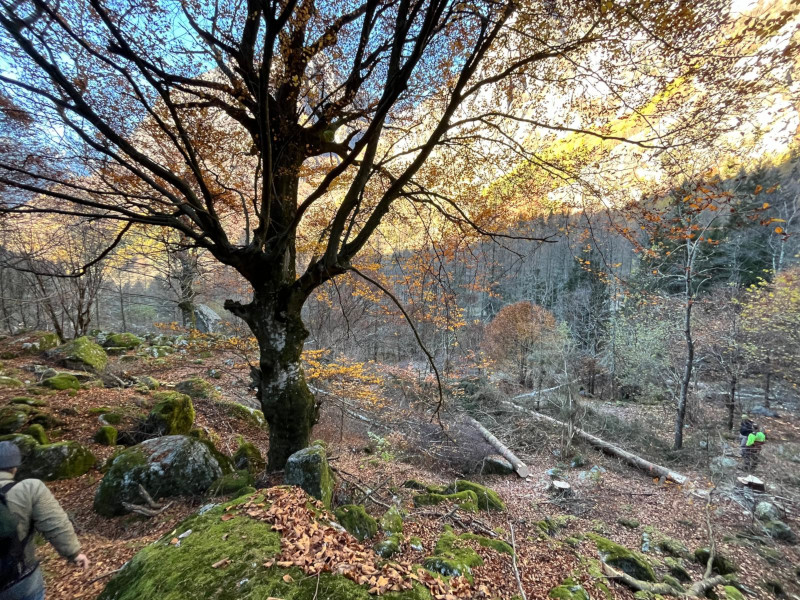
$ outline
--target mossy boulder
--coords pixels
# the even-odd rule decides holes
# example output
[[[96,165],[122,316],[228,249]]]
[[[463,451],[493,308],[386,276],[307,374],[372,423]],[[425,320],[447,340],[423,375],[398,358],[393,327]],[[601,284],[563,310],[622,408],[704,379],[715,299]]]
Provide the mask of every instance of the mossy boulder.
[[[129,350],[137,348],[143,343],[142,339],[135,335],[130,333],[117,333],[108,335],[102,345],[107,348],[117,348]]]
[[[692,578],[691,575],[685,567],[683,562],[681,559],[677,559],[670,557],[665,557],[664,562],[669,571],[670,574],[682,583],[686,583],[690,582]]]
[[[284,473],[284,484],[298,486],[312,496],[320,500],[326,507],[330,509],[334,483],[333,474],[328,464],[325,448],[320,444],[312,444],[312,445],[292,454],[287,461]]]
[[[170,435],[144,441],[115,455],[111,461],[94,498],[94,508],[100,515],[111,516],[127,513],[121,502],[138,503],[142,501],[138,488],[140,484],[155,498],[204,494],[224,473],[232,471],[224,456],[212,451],[209,443],[182,435]]]
[[[28,421],[30,412],[29,407],[25,405],[9,405],[0,408],[0,434],[9,434],[17,432],[25,426]]]
[[[729,600],[745,600],[744,595],[736,587],[732,586],[724,586],[723,589],[725,594],[725,598]]]
[[[616,521],[621,525],[630,529],[636,529],[640,527],[640,522],[633,518],[621,517]]]
[[[44,428],[41,424],[36,423],[22,430],[21,434],[30,436],[36,440],[40,444],[49,444],[49,439]]]
[[[681,541],[671,537],[650,526],[646,526],[643,531],[649,535],[653,546],[665,554],[677,558],[691,558],[692,555],[688,547]]]
[[[44,379],[41,383],[42,386],[56,390],[78,390],[81,386],[80,382],[75,375],[67,373],[60,373],[60,374]]]
[[[555,515],[553,516],[548,516],[544,519],[537,522],[536,525],[538,529],[548,536],[555,536],[577,518],[572,515]]]
[[[424,483],[414,479],[409,479],[404,482],[401,487],[408,489],[411,489],[419,491],[430,491],[432,488]]]
[[[93,437],[94,441],[99,444],[109,446],[115,446],[117,442],[118,432],[116,428],[110,425],[106,425],[100,427]]]
[[[57,334],[52,332],[38,332],[37,337],[38,349],[41,351],[49,350],[55,348],[60,344],[60,340]]]
[[[180,382],[175,387],[176,391],[186,395],[193,399],[210,399],[214,400],[219,399],[220,395],[213,385],[203,379],[198,377],[194,377]]]
[[[122,413],[114,412],[101,413],[99,418],[101,423],[112,425],[119,425],[121,422],[123,417]]]
[[[156,379],[150,376],[145,375],[143,376],[136,377],[136,382],[144,387],[149,390],[157,390],[160,386],[160,382]]]
[[[156,403],[148,416],[143,428],[146,432],[157,435],[179,435],[188,434],[192,427],[195,417],[195,411],[190,397],[182,393],[174,392],[158,392],[152,395]]]
[[[63,441],[50,444],[37,444],[29,448],[27,452],[20,451],[24,458],[18,472],[18,479],[33,478],[49,481],[74,478],[86,473],[96,464],[97,460],[93,453],[76,441]]]
[[[770,537],[788,544],[793,545],[797,544],[797,536],[787,524],[779,520],[773,520],[762,524],[762,525]]]
[[[712,565],[712,570],[720,575],[726,575],[734,573],[738,570],[737,565],[730,559],[716,550]],[[694,553],[694,560],[704,567],[705,567],[708,561],[710,554],[709,548],[697,548]]]
[[[221,520],[227,506],[248,499],[243,497],[230,503],[217,506],[185,520],[163,538],[147,546],[134,556],[108,584],[98,600],[180,600],[191,598],[210,600],[264,600],[268,598],[280,598],[286,600],[375,600],[376,596],[368,594],[368,589],[340,575],[322,573],[319,578],[306,576],[298,568],[263,567],[264,562],[278,557],[281,547],[280,534],[272,530],[267,523],[239,515],[225,521]],[[431,595],[422,586],[417,585],[410,591],[385,593],[381,600],[431,600]],[[222,567],[213,568],[222,558],[231,561]],[[170,543],[176,537],[181,544]]]
[[[472,582],[472,568],[483,565],[483,560],[477,552],[459,540],[448,525],[436,544],[434,555],[423,560],[423,566],[430,571],[449,577],[454,576],[465,576]]]
[[[402,533],[403,527],[403,517],[400,511],[396,506],[391,506],[383,515],[380,520],[380,527],[383,532],[388,534],[397,533]]]
[[[20,397],[16,397],[11,399],[10,404],[16,404],[25,405],[33,407],[46,407],[49,403],[45,400],[40,398]]]
[[[25,384],[20,380],[16,378],[7,376],[0,376],[0,388],[4,387],[13,388],[20,387],[24,387]]]
[[[267,424],[262,411],[236,402],[227,402],[221,401],[217,404],[225,409],[227,413],[234,418],[239,419],[257,427],[262,428]]]
[[[499,553],[504,554],[513,555],[514,553],[513,549],[510,544],[502,540],[486,537],[468,532],[460,535],[458,539],[465,540],[469,540],[477,542],[480,546],[491,549]]]
[[[383,558],[388,559],[400,552],[405,537],[400,533],[393,533],[381,541],[374,545],[374,549],[377,554]]]
[[[467,491],[471,491],[476,495],[479,509],[482,510],[503,511],[507,508],[496,492],[485,486],[468,480],[458,480],[443,490],[443,494],[452,494]]]
[[[596,545],[603,561],[614,568],[618,569],[631,576],[637,579],[650,582],[656,581],[655,573],[652,567],[642,555],[595,533],[590,533],[586,536],[593,541]]]
[[[218,479],[214,481],[209,489],[209,495],[216,496],[229,495],[231,494],[240,495],[241,490],[252,487],[254,482],[252,474],[246,470],[243,469],[235,472],[225,474]]]
[[[257,475],[264,471],[266,463],[259,449],[252,443],[242,441],[233,456],[233,462],[236,469],[240,470],[245,469],[253,475]]]
[[[66,367],[71,369],[88,371],[96,373],[101,373],[105,370],[108,363],[108,356],[101,346],[84,336],[71,341],[53,350],[56,355],[60,357],[62,362]]]
[[[360,541],[374,537],[377,533],[378,527],[376,520],[367,513],[362,505],[344,505],[335,509],[334,513],[339,523],[352,535]]]
[[[547,597],[557,600],[590,600],[590,597],[586,590],[577,582],[573,578],[568,578],[560,585],[551,589]]]
[[[444,503],[453,503],[458,505],[463,509],[470,512],[478,512],[478,499],[474,491],[466,490],[461,492],[450,494],[427,493],[415,495],[413,499],[415,507],[436,505]]]
[[[0,435],[0,441],[8,441],[14,443],[20,451],[23,464],[39,445],[38,441],[31,436],[19,433],[14,434],[6,435]]]

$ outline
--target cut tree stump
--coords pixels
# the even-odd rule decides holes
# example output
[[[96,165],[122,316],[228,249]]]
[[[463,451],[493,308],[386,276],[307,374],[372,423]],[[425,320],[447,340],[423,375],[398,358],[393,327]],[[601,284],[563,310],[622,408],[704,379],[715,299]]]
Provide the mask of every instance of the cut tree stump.
[[[479,431],[486,441],[496,449],[498,453],[511,463],[515,471],[520,477],[524,478],[529,476],[530,472],[529,468],[506,446],[501,442],[488,430],[474,418],[466,416],[468,423]]]
[[[593,446],[611,455],[615,456],[655,477],[660,477],[678,484],[684,484],[688,481],[687,477],[660,465],[655,464],[586,432],[576,427],[572,427],[573,434]],[[524,412],[535,419],[560,428],[567,428],[568,424],[530,409],[525,408],[512,402],[505,402],[511,407],[518,411]]]
[[[548,489],[552,492],[566,496],[571,495],[571,488],[570,484],[564,481],[558,480],[551,481]]]
[[[741,487],[747,487],[752,489],[756,491],[765,492],[765,486],[764,482],[760,479],[752,475],[749,475],[745,477],[737,477],[737,485]]]

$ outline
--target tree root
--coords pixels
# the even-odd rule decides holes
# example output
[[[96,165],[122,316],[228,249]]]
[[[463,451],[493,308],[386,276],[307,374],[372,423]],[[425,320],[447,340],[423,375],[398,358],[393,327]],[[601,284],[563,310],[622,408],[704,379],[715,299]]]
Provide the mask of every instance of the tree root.
[[[157,504],[143,486],[139,484],[138,488],[140,495],[145,502],[147,506],[139,505],[122,501],[122,506],[127,510],[134,513],[149,517],[157,516],[163,512],[172,505],[172,501],[164,505]]]
[[[607,577],[620,580],[629,587],[637,591],[645,591],[653,594],[666,595],[682,598],[704,598],[707,591],[715,586],[723,584],[728,581],[725,577],[720,575],[703,579],[695,583],[685,591],[679,590],[665,583],[653,583],[640,580],[614,568],[601,561],[602,568],[603,572]]]

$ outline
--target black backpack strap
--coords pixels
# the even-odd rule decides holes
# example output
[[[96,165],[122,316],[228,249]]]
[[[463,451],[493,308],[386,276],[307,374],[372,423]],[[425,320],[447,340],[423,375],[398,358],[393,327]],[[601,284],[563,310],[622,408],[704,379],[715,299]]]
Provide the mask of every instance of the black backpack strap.
[[[10,489],[14,487],[18,482],[16,481],[11,481],[0,489],[0,499],[5,503],[6,499],[6,495]]]

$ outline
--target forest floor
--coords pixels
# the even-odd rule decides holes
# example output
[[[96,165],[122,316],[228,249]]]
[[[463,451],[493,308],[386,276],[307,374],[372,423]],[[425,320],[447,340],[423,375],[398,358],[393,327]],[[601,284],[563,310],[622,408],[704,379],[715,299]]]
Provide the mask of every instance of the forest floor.
[[[467,475],[497,491],[509,508],[503,513],[458,514],[455,528],[481,533],[489,530],[510,542],[513,529],[521,582],[528,599],[546,598],[549,591],[570,576],[580,582],[594,600],[606,598],[598,585],[603,582],[581,557],[599,556],[593,542],[579,534],[594,531],[632,549],[640,550],[645,525],[682,542],[690,550],[709,545],[705,519],[708,512],[718,550],[739,564],[739,580],[758,598],[775,598],[764,582],[779,581],[788,597],[800,598],[798,546],[777,543],[761,535],[751,513],[742,507],[734,489],[718,486],[707,509],[708,491],[714,487],[707,469],[708,460],[685,461],[679,469],[691,479],[685,487],[661,482],[589,448],[577,447],[586,464],[576,469],[565,468],[559,455],[564,440],[519,418],[509,434],[532,473],[531,477]],[[443,413],[444,432],[423,414],[415,416],[420,427],[408,429],[409,412],[396,416],[397,430],[385,417],[387,409],[361,407],[359,414],[383,426],[368,436],[370,423],[356,420],[333,408],[323,410],[314,437],[328,441],[331,462],[343,483],[337,493],[344,497],[348,481],[377,491],[366,508],[377,517],[386,509],[378,503],[400,502],[408,511],[404,533],[422,538],[424,549],[416,552],[406,545],[401,559],[416,562],[429,555],[445,524],[454,522],[442,507],[412,508],[412,490],[400,487],[412,478],[436,485],[465,476],[463,462],[448,459],[460,445],[468,457],[486,451],[475,432],[468,432],[452,413]],[[47,483],[71,518],[93,567],[85,574],[59,558],[48,544],[39,548],[50,600],[95,599],[111,576],[141,548],[170,532],[181,520],[212,500],[205,498],[180,498],[161,514],[151,518],[133,515],[105,519],[92,511],[92,500],[102,476],[101,466],[114,450],[92,441],[100,422],[91,409],[106,405],[127,415],[119,427],[122,431],[150,406],[148,396],[131,388],[93,388],[80,390],[73,396],[65,391],[46,396],[50,411],[64,422],[60,429],[50,432],[51,441],[75,440],[91,449],[99,457],[98,466],[79,478]],[[206,352],[195,356],[174,354],[156,361],[145,359],[122,364],[112,358],[114,372],[125,376],[150,375],[167,387],[189,377],[207,377],[210,369],[218,370],[219,379],[209,379],[222,393],[223,401],[195,399],[196,425],[210,431],[222,453],[233,454],[239,435],[256,445],[266,455],[269,440],[266,431],[227,412],[224,400],[253,404],[254,398],[247,386],[247,369],[230,366],[231,356]],[[778,418],[761,418],[769,433],[760,475],[769,483],[776,473],[794,475],[794,487],[781,477],[780,499],[788,511],[785,520],[795,531],[800,531],[796,461],[800,447],[800,415],[787,411]],[[634,422],[644,436],[669,437],[672,421],[662,408],[590,400],[586,404],[596,413]],[[485,585],[491,597],[509,599],[520,593],[510,558],[476,546],[485,564],[474,569],[475,589]],[[31,365],[49,363],[42,355],[26,355],[0,361],[0,374],[16,376],[32,386],[38,382]],[[560,467],[576,493],[571,500],[557,500],[546,490],[551,479],[546,470]],[[539,523],[563,515],[575,517],[549,536],[543,533]],[[0,388],[0,407],[22,393],[19,388]],[[609,584],[616,598],[633,598],[632,591],[620,583]],[[695,581],[702,578],[702,566],[687,559],[685,565]],[[280,472],[261,479],[261,487],[282,482]],[[722,420],[721,407],[711,408],[704,418]],[[664,557],[652,549],[647,556],[662,565]],[[638,529],[623,526],[619,519],[640,522]],[[602,467],[598,475],[580,475],[594,466]],[[0,341],[0,351],[14,347],[11,340]],[[690,439],[694,445],[706,432]],[[626,439],[611,440],[625,446]]]

